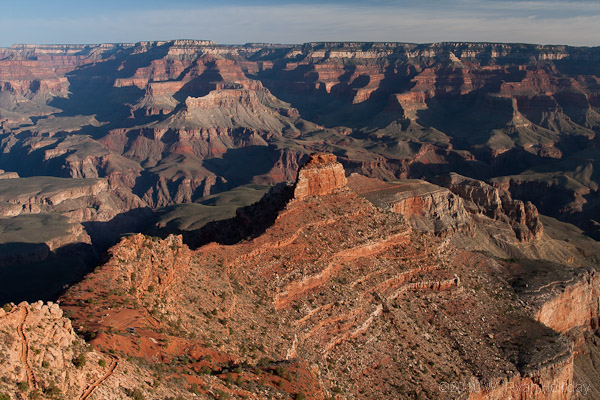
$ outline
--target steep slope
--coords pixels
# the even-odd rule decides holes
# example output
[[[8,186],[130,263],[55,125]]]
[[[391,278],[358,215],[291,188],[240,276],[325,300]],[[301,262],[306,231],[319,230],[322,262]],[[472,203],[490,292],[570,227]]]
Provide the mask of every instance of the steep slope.
[[[58,399],[63,398],[84,400],[93,398],[104,399],[129,399],[133,397],[155,395],[161,398],[190,395],[189,391],[184,386],[171,383],[167,385],[147,370],[140,369],[134,364],[113,354],[96,351],[81,338],[75,334],[69,319],[63,316],[63,312],[57,304],[49,303],[44,305],[41,301],[32,304],[6,305],[0,311],[0,333],[3,337],[0,356],[2,360],[0,394],[9,399],[14,400],[26,398],[47,399]]]
[[[124,239],[112,249],[110,260],[63,296],[61,302],[96,347],[138,358],[142,370],[148,362],[170,363],[169,370],[181,375],[202,392],[225,391],[230,397],[286,398],[303,392],[313,398],[447,398],[498,399],[503,398],[572,399],[574,354],[571,340],[541,323],[559,329],[551,321],[561,314],[548,304],[562,296],[543,280],[559,279],[570,290],[577,291],[580,280],[567,281],[577,268],[549,269],[544,278],[522,294],[516,281],[529,282],[513,262],[499,262],[482,254],[457,249],[446,240],[413,230],[400,214],[375,206],[348,188],[343,168],[331,155],[319,154],[311,156],[299,173],[295,187],[269,195],[294,193],[264,232],[251,230],[255,215],[264,215],[261,206],[278,203],[265,199],[228,222],[235,229],[241,225],[254,234],[234,245],[208,244],[193,251],[182,243],[183,238],[172,236],[164,240],[137,235]],[[582,312],[582,321],[566,322],[560,332],[594,325]],[[583,289],[582,303],[597,297],[590,291],[596,284]]]

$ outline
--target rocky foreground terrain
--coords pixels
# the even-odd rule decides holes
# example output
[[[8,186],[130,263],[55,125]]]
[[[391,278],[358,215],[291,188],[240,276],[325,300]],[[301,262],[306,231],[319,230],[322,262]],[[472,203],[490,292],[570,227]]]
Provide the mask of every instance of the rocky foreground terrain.
[[[53,299],[65,284],[75,283],[124,232],[150,232],[155,225],[167,233],[198,228],[218,212],[195,205],[210,196],[236,189],[234,202],[219,211],[219,216],[230,216],[236,206],[251,204],[263,193],[257,187],[294,180],[298,166],[315,150],[335,153],[347,171],[385,180],[420,179],[452,189],[452,178],[437,179],[452,172],[483,182],[519,201],[530,202],[543,214],[575,225],[589,235],[598,239],[598,134],[600,127],[600,48],[514,44],[459,43],[415,44],[393,43],[307,43],[303,45],[252,44],[225,46],[210,41],[176,40],[127,44],[76,45],[16,45],[0,50],[0,224],[0,268],[19,282],[62,264],[65,257],[76,258],[78,267],[62,273],[43,294],[43,299]],[[35,300],[42,287],[30,293],[26,286],[1,288],[12,292],[0,300]],[[513,213],[531,213],[532,207],[507,209],[503,206],[494,219]],[[524,235],[539,235],[522,220],[512,227]],[[57,230],[45,231],[38,228],[51,218]],[[203,205],[218,205],[219,198]],[[1,267],[19,264],[20,269]]]
[[[62,295],[58,303],[6,305],[0,313],[1,346],[0,391],[4,398],[135,399],[249,398],[260,399],[559,399],[596,398],[600,392],[597,381],[599,292],[597,269],[600,245],[573,226],[538,214],[535,205],[513,199],[507,191],[455,174],[439,177],[439,185],[419,180],[384,181],[346,172],[333,154],[318,153],[309,157],[292,185],[277,185],[255,205],[239,209],[235,217],[206,225],[202,229],[163,239],[138,234],[127,237],[110,249],[108,260]]]

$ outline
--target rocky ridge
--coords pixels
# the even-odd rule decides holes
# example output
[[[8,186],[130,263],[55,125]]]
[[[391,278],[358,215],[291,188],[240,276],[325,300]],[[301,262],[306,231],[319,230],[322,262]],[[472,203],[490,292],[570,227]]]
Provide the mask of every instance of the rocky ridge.
[[[7,304],[0,311],[0,331],[3,336],[3,342],[0,393],[10,399],[36,398],[41,399],[51,399],[64,398],[84,400],[94,398],[128,399],[136,393],[137,383],[155,379],[149,371],[142,371],[129,361],[120,358],[113,354],[96,351],[75,333],[70,320],[64,316],[60,305],[50,302],[45,304],[40,301],[32,304],[24,302],[16,306]],[[174,387],[167,387],[157,380],[152,389],[155,394],[165,396],[173,396],[190,393]]]
[[[294,199],[290,200],[270,228],[252,240],[228,246],[211,243],[191,252],[182,242],[182,238],[153,239],[139,235],[127,238],[111,250],[111,260],[63,297],[62,304],[97,348],[160,362],[187,359],[187,363],[172,363],[172,373],[184,373],[189,388],[194,381],[201,392],[214,392],[217,388],[234,397],[252,393],[260,397],[284,397],[301,392],[320,399],[329,396],[349,398],[422,395],[438,398],[455,398],[456,390],[472,399],[493,399],[527,395],[534,399],[572,399],[571,391],[549,392],[550,387],[572,388],[574,361],[573,342],[536,321],[536,317],[556,329],[554,309],[543,296],[527,297],[514,289],[515,271],[510,263],[501,264],[483,255],[461,250],[436,237],[414,231],[399,214],[378,208],[346,187],[342,166],[330,155],[316,154],[299,170]],[[275,371],[257,386],[253,383],[260,371]],[[357,181],[375,188],[375,182],[353,176],[350,185]],[[453,382],[472,382],[464,388],[452,386]],[[519,303],[519,297],[533,306],[530,310]],[[564,320],[569,330],[581,325]],[[585,318],[582,325],[593,327],[593,322]],[[534,311],[536,302],[542,306],[538,315]],[[570,275],[568,267],[561,273]]]
[[[505,191],[501,192],[496,188],[481,181],[464,177],[454,173],[439,177],[437,181],[442,186],[446,187],[454,193],[465,199],[467,208],[472,213],[478,214],[483,214],[495,220],[501,220],[510,224],[518,239],[523,242],[530,242],[542,236],[543,232],[543,226],[539,219],[539,214],[536,207],[530,202],[524,202],[520,200],[513,200],[509,192]]]
[[[579,231],[537,213],[548,214],[576,224],[592,237],[597,230],[597,137],[599,122],[597,48],[503,44],[444,43],[424,45],[393,43],[310,43],[299,46],[246,45],[225,47],[209,41],[167,41],[117,45],[79,46],[19,46],[0,50],[0,167],[6,171],[0,177],[17,178],[20,184],[40,173],[54,177],[86,179],[86,187],[107,186],[95,195],[84,195],[69,188],[47,195],[7,193],[2,208],[8,215],[2,226],[28,225],[31,214],[50,218],[59,213],[76,229],[62,230],[33,250],[27,245],[22,257],[7,260],[34,261],[68,244],[98,242],[92,231],[122,231],[117,225],[129,227],[146,209],[191,202],[247,183],[277,183],[295,178],[297,169],[312,151],[333,151],[347,170],[386,180],[387,184],[350,176],[348,184],[369,202],[359,201],[364,207],[386,208],[412,236],[421,238],[421,232],[435,233],[433,240],[464,251],[465,260],[477,259],[494,278],[485,286],[487,291],[499,284],[508,309],[516,296],[528,306],[527,320],[538,320],[576,339],[575,353],[585,353],[594,331],[595,277],[576,268],[597,260],[597,245],[583,240]],[[308,215],[302,202],[339,195],[340,203],[351,207],[355,200],[345,186],[344,172],[331,160],[327,180],[318,171],[300,170],[306,183],[298,182],[296,199],[284,204],[282,215]],[[358,260],[332,257],[330,269],[313,266],[313,278],[283,287],[276,312],[282,314],[336,276],[337,265]],[[514,350],[531,344],[528,336],[508,338],[501,358],[517,366],[515,359],[539,360],[539,356]],[[341,309],[344,315],[374,315],[369,325],[388,312],[377,301]],[[246,225],[234,237],[253,242],[272,231],[271,214],[264,224],[268,232]],[[440,279],[409,282],[412,289],[446,287],[454,277],[441,275]],[[535,260],[548,263],[547,282],[530,281],[529,270],[538,271]],[[348,338],[331,330],[330,324],[314,335],[346,344]],[[323,369],[309,342],[300,348]],[[243,209],[235,220],[252,224],[251,212]],[[519,374],[506,379],[520,379],[532,375],[519,363]],[[480,286],[463,273],[459,282]],[[557,371],[569,375],[569,361]],[[361,236],[350,228],[351,237],[361,243]],[[113,222],[131,210],[141,212]],[[393,234],[384,223],[381,236]],[[279,213],[272,218],[282,224],[286,221]],[[519,285],[540,289],[532,294]],[[420,178],[412,181],[393,182],[401,178]],[[415,391],[428,383],[411,384]],[[232,358],[242,354],[234,345]],[[356,394],[363,386],[346,390]],[[285,214],[296,206],[299,213]],[[482,316],[496,311],[482,309]],[[328,243],[332,250],[345,250]],[[488,371],[486,377],[499,375]]]

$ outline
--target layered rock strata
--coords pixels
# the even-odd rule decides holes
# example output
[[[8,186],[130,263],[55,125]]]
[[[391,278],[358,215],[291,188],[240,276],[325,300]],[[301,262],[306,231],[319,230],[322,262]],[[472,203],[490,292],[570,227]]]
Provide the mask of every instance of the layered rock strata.
[[[315,154],[300,169],[293,195],[265,232],[252,239],[226,246],[212,243],[190,251],[179,238],[155,239],[139,235],[124,239],[111,250],[111,259],[91,276],[65,294],[62,302],[85,332],[96,332],[94,346],[155,360],[188,359],[193,370],[174,368],[205,391],[220,389],[231,396],[252,392],[259,398],[288,396],[295,393],[308,393],[315,398],[399,397],[409,393],[435,398],[499,399],[508,396],[536,399],[571,399],[572,392],[547,390],[573,383],[573,342],[538,322],[516,302],[513,288],[499,264],[483,255],[457,250],[435,236],[419,233],[411,228],[400,214],[379,208],[347,187],[344,170],[331,154]],[[409,204],[394,185],[352,176],[349,180],[350,187],[360,187],[363,196],[373,188],[399,197],[399,208],[407,211]],[[277,378],[265,380],[260,393],[247,384],[263,368],[279,368]],[[213,378],[195,375],[204,365],[212,370]],[[220,386],[230,373],[240,376],[226,387]],[[441,188],[447,198],[461,199]]]
[[[299,170],[294,192],[294,198],[300,200],[309,196],[321,196],[330,194],[341,188],[346,186],[347,181],[343,167],[332,154],[318,153],[310,156],[306,162]]]
[[[530,242],[542,236],[543,232],[543,226],[539,219],[539,214],[536,207],[530,202],[525,202],[518,200],[513,200],[508,192],[502,192],[496,188],[481,181],[465,177],[455,173],[450,173],[437,179],[438,183],[466,200],[467,209],[472,213],[480,213],[494,219],[508,222],[512,227],[518,239],[523,242]]]

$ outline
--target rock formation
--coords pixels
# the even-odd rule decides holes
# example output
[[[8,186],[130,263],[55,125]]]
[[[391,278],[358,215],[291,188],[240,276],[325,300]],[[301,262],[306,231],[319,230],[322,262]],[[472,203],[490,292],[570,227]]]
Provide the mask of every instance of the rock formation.
[[[339,189],[346,186],[347,181],[344,170],[341,164],[337,161],[335,156],[331,154],[318,153],[310,156],[305,164],[299,170],[294,192],[294,198],[300,200],[308,196],[322,196],[330,194]]]
[[[439,184],[449,189],[454,193],[466,200],[467,208],[470,212],[483,214],[493,219],[506,221],[511,225],[518,239],[524,242],[530,242],[537,238],[541,237],[543,232],[543,226],[539,219],[539,214],[536,207],[530,202],[525,202],[518,200],[513,200],[508,192],[501,192],[496,188],[481,181],[464,177],[455,173],[451,173],[440,177],[436,180]]]
[[[473,228],[473,223],[464,206],[463,199],[446,189],[423,181],[413,180],[386,182],[356,174],[352,174],[349,179],[350,188],[362,195],[377,206],[401,214],[410,222],[412,226],[421,231],[443,236],[447,236],[459,231],[469,233]]]
[[[477,179],[498,179],[515,199],[531,201],[541,211],[576,224],[592,233],[597,229],[589,217],[598,206],[593,199],[598,186],[593,171],[596,158],[585,153],[594,143],[600,117],[595,68],[589,62],[598,58],[597,49],[556,46],[456,43],[420,45],[399,43],[309,43],[297,46],[261,45],[225,46],[206,41],[175,40],[132,44],[55,46],[20,45],[0,50],[0,149],[0,168],[26,176],[37,174],[65,177],[107,177],[151,207],[194,201],[205,195],[253,181],[279,182],[294,175],[295,169],[276,166],[280,149],[302,155],[334,145],[348,169],[373,177],[426,178],[452,171]],[[220,158],[239,157],[241,147],[266,159],[264,167],[233,178],[227,169],[215,168]],[[542,193],[542,187],[552,187],[557,196],[550,199]],[[27,166],[17,163],[25,155],[32,160]],[[66,135],[62,140],[48,139],[59,133]]]
[[[208,244],[192,251],[176,236],[164,240],[137,235],[124,239],[112,249],[109,261],[64,295],[60,302],[96,348],[169,365],[173,374],[181,374],[203,392],[223,391],[231,396],[251,394],[260,398],[307,394],[315,398],[401,397],[407,395],[443,398],[500,399],[510,395],[535,399],[571,399],[571,390],[551,391],[551,387],[572,388],[575,354],[572,340],[542,324],[564,332],[595,324],[583,314],[560,320],[563,300],[548,295],[547,284],[523,273],[511,262],[500,263],[484,255],[457,249],[447,239],[465,232],[457,222],[469,220],[465,210],[454,216],[448,211],[438,215],[446,223],[445,239],[413,230],[404,219],[409,211],[427,219],[442,211],[441,198],[461,205],[461,198],[442,188],[422,190],[423,182],[387,183],[353,175],[347,187],[344,170],[332,155],[320,153],[311,156],[299,171],[293,197],[285,204],[270,227],[252,239],[230,245]],[[559,279],[586,302],[596,297],[595,284],[580,285],[568,269],[548,270],[547,279]],[[379,192],[380,207],[360,197]],[[254,207],[271,204],[265,199]],[[260,385],[251,384],[263,377]],[[522,306],[529,303],[534,311]]]
[[[0,311],[0,332],[3,336],[0,356],[2,360],[0,394],[9,399],[35,398],[42,399],[53,399],[62,398],[86,400],[93,398],[129,399],[134,395],[141,396],[158,395],[164,397],[190,394],[189,390],[172,385],[167,386],[158,379],[154,379],[149,371],[140,370],[132,363],[113,354],[96,351],[75,333],[70,320],[64,316],[63,311],[58,304],[51,303],[45,304],[40,301],[32,304],[23,302],[18,305],[7,304]]]
[[[297,178],[295,187],[280,185],[256,205],[240,209],[234,219],[211,223],[193,234],[173,222],[169,232],[184,233],[184,242],[202,246],[190,251],[175,237],[162,241],[140,236],[127,237],[114,248],[108,264],[64,296],[86,334],[97,333],[98,346],[164,364],[179,360],[171,376],[186,376],[185,389],[195,383],[200,393],[272,397],[311,392],[317,397],[457,397],[440,389],[439,382],[478,382],[480,389],[460,393],[466,398],[552,397],[542,389],[550,383],[571,383],[578,355],[593,356],[597,293],[595,274],[577,269],[597,262],[598,243],[586,240],[572,223],[592,237],[598,237],[598,134],[600,126],[599,48],[483,43],[334,43],[220,45],[209,41],[175,40],[126,44],[56,46],[17,45],[0,51],[0,192],[1,271],[19,275],[0,294],[5,295],[27,275],[48,277],[55,285],[47,298],[88,271],[73,262],[75,253],[101,250],[148,221],[150,209],[199,202],[213,194],[248,185],[277,184]],[[129,397],[132,381],[122,388],[100,374],[92,391],[108,398]],[[157,382],[157,397],[180,394]],[[542,271],[547,280],[537,280],[526,271]],[[36,264],[43,259],[52,260],[51,271]],[[102,319],[116,306],[124,313]],[[298,172],[307,154],[333,151],[312,156]],[[198,378],[203,366],[214,371]],[[104,298],[89,294],[101,287]],[[148,395],[149,384],[138,389]],[[63,273],[68,280],[54,282]]]

